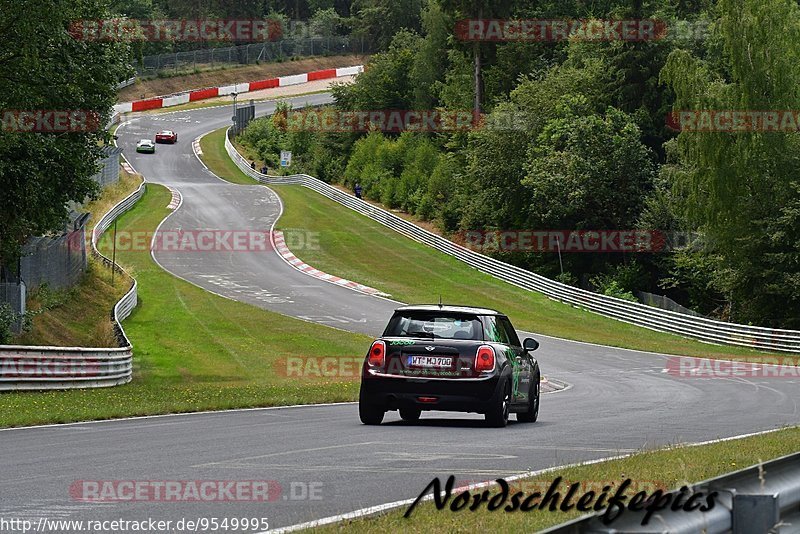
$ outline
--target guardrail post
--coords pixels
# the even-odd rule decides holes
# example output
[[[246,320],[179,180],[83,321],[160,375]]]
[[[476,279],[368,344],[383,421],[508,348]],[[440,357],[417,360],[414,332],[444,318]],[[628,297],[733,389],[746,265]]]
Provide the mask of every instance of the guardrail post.
[[[734,490],[732,505],[733,518],[732,523],[732,534],[746,534],[758,532],[775,532],[774,528],[780,521],[780,508],[777,494],[737,494]]]

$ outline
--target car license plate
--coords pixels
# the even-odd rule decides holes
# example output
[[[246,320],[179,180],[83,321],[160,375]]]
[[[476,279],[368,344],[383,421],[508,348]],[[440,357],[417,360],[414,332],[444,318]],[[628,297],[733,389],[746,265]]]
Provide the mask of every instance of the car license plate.
[[[407,365],[410,367],[439,368],[451,368],[453,365],[453,357],[411,355],[407,357]]]

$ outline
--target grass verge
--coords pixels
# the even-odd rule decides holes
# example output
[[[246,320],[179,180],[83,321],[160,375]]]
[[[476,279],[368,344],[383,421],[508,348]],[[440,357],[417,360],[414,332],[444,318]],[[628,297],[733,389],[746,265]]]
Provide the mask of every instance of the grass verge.
[[[15,338],[13,343],[22,345],[53,346],[110,347],[117,344],[110,313],[114,305],[131,286],[130,278],[116,274],[112,284],[111,271],[91,255],[91,230],[99,219],[114,205],[136,190],[141,182],[141,177],[129,174],[121,169],[119,181],[104,188],[99,198],[87,204],[83,209],[91,214],[86,240],[88,267],[80,282],[71,288],[60,290],[53,290],[46,287],[34,288],[28,298],[27,307],[31,315],[30,328]]]
[[[290,357],[321,356],[330,357],[361,356],[370,340],[366,337],[286,317],[214,295],[165,272],[152,261],[148,251],[117,251],[117,260],[139,281],[139,306],[123,325],[134,346],[134,380],[128,385],[105,389],[40,392],[12,392],[0,394],[0,426],[4,427],[113,418],[129,416],[353,400],[357,398],[358,380],[317,376],[286,378],[286,359]],[[147,193],[134,208],[119,219],[118,229],[153,230],[169,212],[166,208],[172,194],[162,186],[149,184]]]
[[[657,489],[672,490],[688,483],[700,481],[796,452],[800,447],[800,427],[794,427],[763,435],[699,446],[683,447],[643,452],[621,459],[589,465],[559,469],[542,475],[509,483],[514,491],[523,491],[527,496],[536,491],[543,493],[558,476],[564,477],[558,491],[563,497],[571,484],[580,482],[581,486],[573,501],[590,489],[600,494],[604,485],[612,485],[611,495],[625,478],[633,479],[627,494],[628,498],[639,491],[647,491],[649,496]],[[316,529],[315,532],[328,533],[346,531],[350,533],[400,532],[425,534],[431,532],[466,533],[479,532],[536,532],[582,515],[574,510],[567,512],[544,510],[508,513],[500,511],[488,512],[485,503],[475,512],[464,510],[453,513],[449,507],[438,511],[431,501],[419,505],[408,519],[403,517],[407,506],[376,517],[347,521]],[[498,493],[498,485],[487,488],[493,496]],[[472,491],[472,495],[480,493],[482,489]]]
[[[277,228],[300,228],[318,234],[319,247],[293,251],[297,256],[317,269],[379,289],[404,302],[415,303],[437,302],[440,295],[445,302],[483,306],[505,311],[519,329],[563,338],[623,348],[700,357],[758,361],[763,358],[775,356],[743,348],[711,345],[678,336],[649,330],[554,301],[539,293],[527,291],[475,270],[454,258],[431,249],[301,186],[283,185],[273,187],[283,201],[284,211]],[[255,182],[240,171],[224,150],[224,129],[205,135],[201,144],[206,165],[216,174],[234,183],[251,184]]]

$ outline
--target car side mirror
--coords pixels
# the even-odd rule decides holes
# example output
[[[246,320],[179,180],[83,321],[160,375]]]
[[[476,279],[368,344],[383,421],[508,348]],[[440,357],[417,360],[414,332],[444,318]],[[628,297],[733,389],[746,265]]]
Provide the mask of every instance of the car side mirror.
[[[523,347],[526,352],[531,352],[537,350],[539,347],[539,343],[534,339],[530,338],[526,338],[523,343]]]

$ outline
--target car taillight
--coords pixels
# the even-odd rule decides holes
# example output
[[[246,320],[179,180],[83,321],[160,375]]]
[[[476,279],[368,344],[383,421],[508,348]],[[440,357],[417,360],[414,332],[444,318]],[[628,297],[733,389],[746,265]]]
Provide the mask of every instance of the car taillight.
[[[369,365],[376,367],[383,367],[385,360],[385,355],[386,349],[385,342],[381,340],[376,340],[372,345],[369,351],[368,357],[368,361]]]
[[[495,360],[495,354],[494,350],[491,346],[485,345],[479,348],[476,356],[474,368],[476,372],[489,371],[494,370]]]

